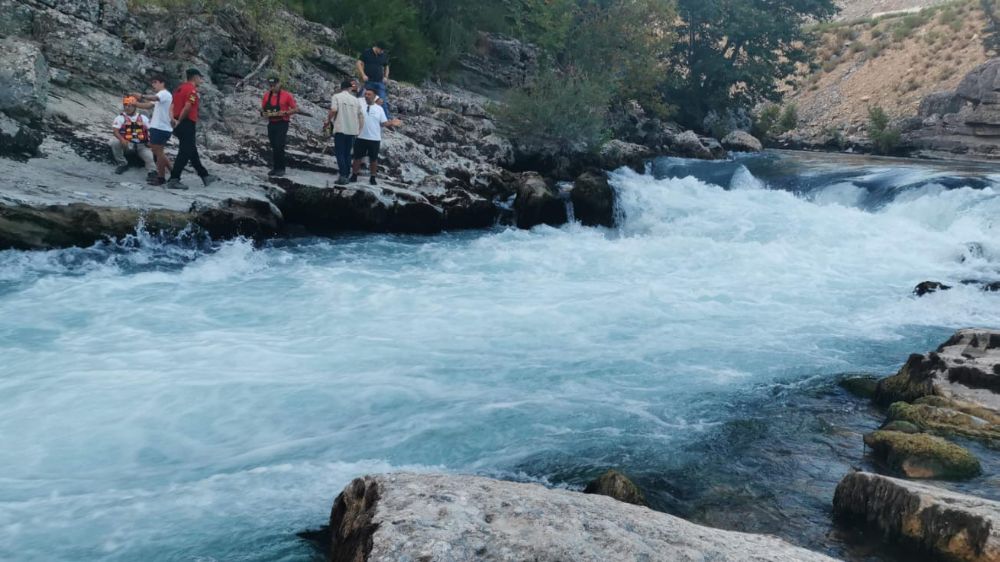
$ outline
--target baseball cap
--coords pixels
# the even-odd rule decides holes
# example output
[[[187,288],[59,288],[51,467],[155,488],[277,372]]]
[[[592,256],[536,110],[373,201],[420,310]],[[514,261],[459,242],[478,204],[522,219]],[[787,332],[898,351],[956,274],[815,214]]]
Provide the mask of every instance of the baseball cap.
[[[201,72],[196,68],[189,68],[186,72],[186,77],[189,79],[195,76],[203,77],[201,76],[203,76]]]

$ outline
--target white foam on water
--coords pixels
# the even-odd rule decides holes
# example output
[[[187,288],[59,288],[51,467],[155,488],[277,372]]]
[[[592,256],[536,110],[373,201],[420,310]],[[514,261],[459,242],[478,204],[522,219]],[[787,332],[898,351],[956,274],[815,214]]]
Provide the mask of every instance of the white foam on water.
[[[827,194],[798,196],[743,178],[751,188],[728,190],[690,178],[657,179],[625,170],[611,175],[624,225],[616,230],[567,226],[419,238],[368,236],[256,249],[246,240],[219,244],[211,252],[146,239],[126,248],[0,254],[0,484],[0,556],[26,560],[127,560],[146,559],[303,560],[309,552],[292,533],[325,522],[335,492],[355,475],[403,467],[511,476],[547,482],[565,461],[591,467],[613,465],[624,456],[666,463],[727,419],[724,405],[752,386],[862,370],[891,371],[912,352],[932,346],[960,326],[1000,327],[1000,297],[963,286],[918,300],[908,294],[915,284],[928,278],[952,283],[996,270],[998,198],[994,188],[908,191],[874,211],[862,210],[852,190],[828,186]],[[980,242],[984,252],[962,260],[970,242]]]

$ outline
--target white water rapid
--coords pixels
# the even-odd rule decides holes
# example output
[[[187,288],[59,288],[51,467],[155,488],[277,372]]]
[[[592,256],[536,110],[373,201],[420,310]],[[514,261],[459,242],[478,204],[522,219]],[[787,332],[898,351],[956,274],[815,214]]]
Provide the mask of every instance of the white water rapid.
[[[21,561],[160,560],[309,560],[310,549],[293,533],[325,523],[333,497],[351,478],[373,470],[449,470],[574,485],[574,476],[609,465],[654,472],[698,456],[698,443],[730,417],[729,404],[750,388],[857,371],[890,372],[911,353],[931,348],[960,326],[1000,327],[1000,297],[960,283],[968,279],[1000,280],[1000,190],[990,174],[862,160],[825,162],[788,155],[738,163],[659,162],[650,176],[621,171],[612,175],[626,223],[617,231],[569,226],[420,237],[361,236],[276,243],[260,249],[239,240],[207,249],[140,236],[123,244],[47,252],[0,252],[0,559]],[[957,286],[917,300],[909,292],[928,278]]]

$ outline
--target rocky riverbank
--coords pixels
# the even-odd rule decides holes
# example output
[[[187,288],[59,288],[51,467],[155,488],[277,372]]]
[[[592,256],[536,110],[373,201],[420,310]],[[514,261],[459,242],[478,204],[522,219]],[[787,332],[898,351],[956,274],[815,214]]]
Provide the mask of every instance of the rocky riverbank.
[[[387,134],[383,144],[384,169],[378,187],[363,181],[344,188],[333,186],[335,165],[328,142],[318,136],[330,95],[341,80],[353,72],[354,58],[337,50],[339,32],[285,13],[279,14],[309,46],[307,54],[295,63],[289,82],[302,110],[290,127],[290,174],[282,179],[267,178],[269,155],[264,124],[257,113],[267,67],[265,55],[247,33],[241,13],[226,9],[213,15],[172,13],[153,8],[129,8],[124,1],[102,0],[47,1],[41,0],[0,0],[0,9],[11,16],[0,26],[0,210],[0,248],[36,249],[89,244],[103,236],[119,236],[135,227],[140,216],[148,227],[176,231],[189,223],[217,237],[240,235],[261,238],[290,233],[327,234],[345,231],[427,233],[508,223],[525,227],[566,222],[566,213],[547,211],[553,197],[564,198],[555,185],[591,170],[639,167],[652,155],[674,154],[700,158],[725,158],[721,143],[645,116],[638,106],[626,103],[618,117],[614,140],[595,153],[565,147],[535,148],[522,146],[504,135],[487,110],[500,91],[523,84],[537,69],[537,50],[508,38],[483,34],[481,54],[463,59],[455,85],[389,83],[393,108],[405,125]],[[140,168],[114,176],[107,146],[111,121],[120,110],[120,92],[144,90],[152,72],[177,77],[190,65],[206,70],[199,143],[210,170],[222,180],[206,189],[189,173],[190,191],[172,192],[146,185]],[[609,224],[607,189],[594,192],[591,173],[585,192],[571,197],[586,217],[601,208],[592,224]]]

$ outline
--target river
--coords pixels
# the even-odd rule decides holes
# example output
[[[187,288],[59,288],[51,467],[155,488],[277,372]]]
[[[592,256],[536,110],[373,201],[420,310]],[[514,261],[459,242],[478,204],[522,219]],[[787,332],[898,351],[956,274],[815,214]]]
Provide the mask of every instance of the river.
[[[623,467],[646,489],[653,507],[722,526],[776,534],[835,556],[865,557],[829,531],[831,487],[861,456],[860,432],[877,424],[877,411],[837,390],[833,382],[843,372],[891,373],[913,352],[926,352],[961,327],[1000,327],[1000,297],[960,283],[967,279],[1000,280],[1000,174],[979,166],[770,152],[719,163],[659,159],[645,175],[623,170],[612,174],[622,225],[614,230],[569,226],[521,231],[508,228],[425,237],[365,235],[279,241],[257,247],[246,241],[215,243],[188,236],[168,240],[146,233],[85,249],[0,254],[0,560],[309,560],[313,551],[294,533],[324,524],[335,495],[351,478],[376,470],[452,471],[577,487],[606,467]],[[912,287],[929,278],[957,286],[917,300]],[[997,486],[987,475],[972,486]]]

